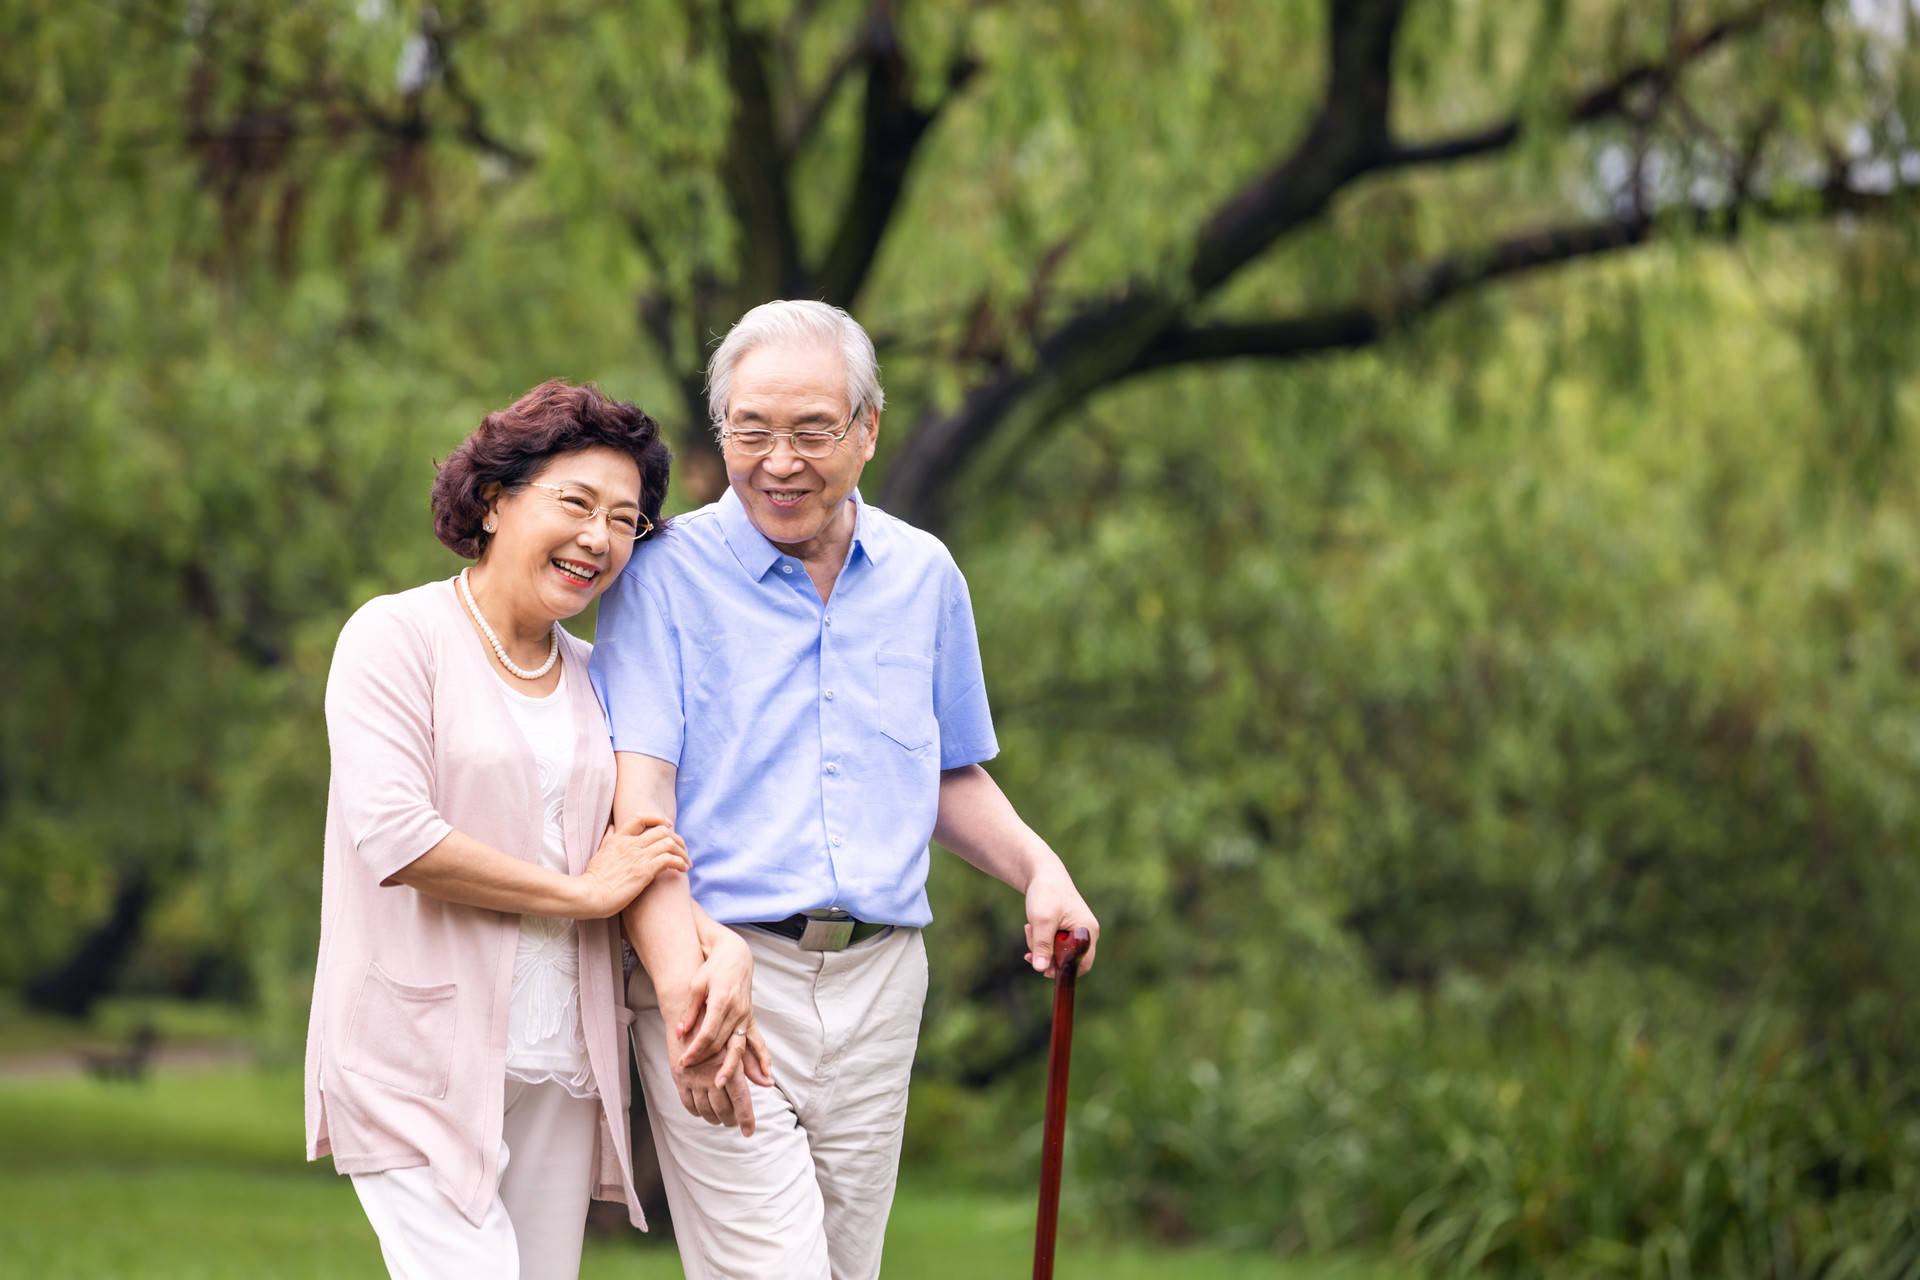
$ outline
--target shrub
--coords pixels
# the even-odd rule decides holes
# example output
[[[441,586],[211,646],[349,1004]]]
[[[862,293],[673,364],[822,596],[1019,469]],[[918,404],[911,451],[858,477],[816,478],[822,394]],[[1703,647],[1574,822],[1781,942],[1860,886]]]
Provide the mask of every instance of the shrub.
[[[1812,1040],[1796,1017],[1764,1000],[1724,1009],[1675,982],[1661,992],[1606,976],[1533,972],[1505,983],[1447,982],[1430,998],[1365,1003],[1323,990],[1308,1004],[1291,991],[1229,1007],[1236,994],[1219,987],[1179,1004],[1140,999],[1087,1044],[1085,1099],[1070,1130],[1081,1181],[1110,1219],[1147,1223],[1164,1234],[1311,1251],[1389,1237],[1398,1256],[1430,1273],[1523,1276],[1636,1276],[1886,1277],[1920,1275],[1920,1100],[1913,1081],[1876,1047],[1886,1011],[1861,1007],[1841,1022],[1850,1038]],[[1196,1047],[1194,1059],[1174,1071],[1128,1048],[1143,1043]]]

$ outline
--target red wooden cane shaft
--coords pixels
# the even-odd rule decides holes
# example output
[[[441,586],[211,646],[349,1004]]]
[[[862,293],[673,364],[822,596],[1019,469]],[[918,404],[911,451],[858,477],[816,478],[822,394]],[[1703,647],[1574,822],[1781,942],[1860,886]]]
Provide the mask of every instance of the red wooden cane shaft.
[[[1034,1280],[1051,1280],[1057,1231],[1074,1001],[1079,962],[1092,943],[1087,928],[1081,927],[1070,932],[1063,930],[1056,935],[1054,949],[1057,970],[1053,1009],[1042,1145],[1042,1166],[1033,1273]]]

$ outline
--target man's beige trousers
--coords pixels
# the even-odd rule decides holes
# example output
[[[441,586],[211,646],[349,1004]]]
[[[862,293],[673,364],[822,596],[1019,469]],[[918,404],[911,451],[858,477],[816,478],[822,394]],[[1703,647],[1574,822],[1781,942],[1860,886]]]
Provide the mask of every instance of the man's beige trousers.
[[[775,1088],[751,1087],[757,1132],[751,1137],[703,1121],[686,1110],[674,1085],[657,1000],[645,971],[636,969],[629,984],[637,1062],[687,1280],[873,1280],[878,1274],[897,1172],[910,1076],[927,984],[924,943],[919,929],[898,928],[840,952],[808,952],[788,940],[749,926],[737,929],[755,954],[754,1015],[774,1059]]]

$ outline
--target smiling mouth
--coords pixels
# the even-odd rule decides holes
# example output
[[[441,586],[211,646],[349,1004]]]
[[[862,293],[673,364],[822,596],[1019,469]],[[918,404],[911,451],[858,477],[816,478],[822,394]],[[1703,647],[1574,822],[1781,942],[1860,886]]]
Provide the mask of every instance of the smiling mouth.
[[[601,572],[598,567],[581,563],[553,559],[549,562],[558,570],[565,579],[578,586],[584,587],[591,586]]]
[[[808,491],[803,489],[764,489],[763,493],[772,504],[778,507],[788,507],[796,505],[806,496]]]

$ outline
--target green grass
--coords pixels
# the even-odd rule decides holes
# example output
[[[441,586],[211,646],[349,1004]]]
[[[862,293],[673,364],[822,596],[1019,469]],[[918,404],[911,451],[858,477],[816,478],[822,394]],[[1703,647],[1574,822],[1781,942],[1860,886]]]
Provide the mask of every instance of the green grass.
[[[298,1072],[221,1069],[156,1076],[139,1085],[105,1084],[77,1076],[0,1081],[0,1277],[65,1277],[356,1277],[382,1274],[378,1249],[347,1180],[302,1160]],[[954,1188],[933,1179],[909,1176],[895,1202],[884,1272],[890,1279],[1018,1276],[1030,1268],[1033,1205],[1028,1197]],[[1057,1274],[1063,1279],[1154,1280],[1202,1276],[1233,1280],[1383,1280],[1394,1273],[1353,1263],[1281,1261],[1255,1254],[1194,1250],[1156,1251],[1069,1236],[1061,1241]],[[672,1248],[636,1239],[591,1240],[581,1275],[626,1280],[665,1280],[682,1275]]]
[[[260,1032],[258,1016],[240,1008],[211,1001],[192,1001],[151,997],[113,997],[101,1000],[84,1023],[28,1010],[13,992],[0,992],[0,1054],[9,1057],[43,1054],[66,1055],[81,1047],[108,1050],[123,1047],[138,1026],[152,1027],[166,1046],[177,1048],[184,1045],[224,1045],[257,1042]]]
[[[933,1180],[909,1179],[900,1187],[891,1216],[883,1270],[887,1280],[945,1280],[962,1277],[998,1278],[1026,1276],[1031,1273],[1035,1206],[1032,1198],[951,1188]],[[1088,1240],[1064,1233],[1056,1252],[1056,1275],[1062,1280],[1366,1280],[1394,1280],[1406,1273],[1354,1260],[1282,1260],[1258,1253],[1202,1249],[1154,1249]]]

